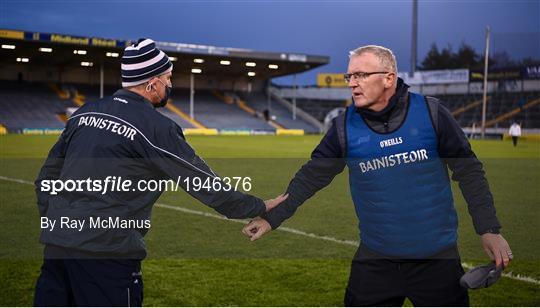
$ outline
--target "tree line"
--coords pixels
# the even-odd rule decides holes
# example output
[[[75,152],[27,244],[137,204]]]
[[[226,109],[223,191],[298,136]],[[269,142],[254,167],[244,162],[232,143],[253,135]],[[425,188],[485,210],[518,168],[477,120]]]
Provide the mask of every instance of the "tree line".
[[[457,69],[466,68],[473,70],[482,70],[484,67],[484,54],[477,53],[476,50],[469,45],[463,42],[457,51],[454,51],[450,44],[440,50],[436,44],[432,43],[430,50],[420,64],[419,70]],[[505,50],[501,52],[497,52],[489,56],[489,67],[494,69],[501,68],[540,65],[540,59],[526,58],[519,60],[513,60]]]

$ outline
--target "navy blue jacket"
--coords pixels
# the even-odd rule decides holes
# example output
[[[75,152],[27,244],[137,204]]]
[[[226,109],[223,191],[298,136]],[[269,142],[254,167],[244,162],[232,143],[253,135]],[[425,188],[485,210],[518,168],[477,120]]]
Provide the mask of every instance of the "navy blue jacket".
[[[136,93],[126,90],[119,90],[112,96],[82,106],[68,120],[64,131],[52,149],[35,183],[40,216],[59,220],[63,217],[85,220],[110,217],[125,220],[142,221],[150,219],[152,207],[163,191],[142,191],[134,184],[140,180],[159,180],[180,178],[179,185],[185,190],[185,178],[200,178],[203,183],[207,179],[220,181],[215,173],[195,152],[186,141],[180,127],[174,122],[157,111],[151,103]],[[148,230],[148,225],[124,228],[117,226],[106,228],[90,229],[88,225],[82,230],[60,229],[58,225],[53,231],[43,229],[39,240],[44,244],[79,250],[85,253],[101,255],[108,257],[124,256],[131,258],[142,258],[146,255],[143,237]],[[245,218],[259,216],[265,212],[265,205],[262,200],[253,196],[232,190],[199,190],[189,189],[188,194],[229,218]],[[54,195],[42,190],[43,180],[70,180],[101,179],[103,185],[106,178],[112,176],[119,180],[130,180],[134,183],[131,191],[112,191],[110,186],[105,194],[100,191],[91,191],[85,186],[82,191],[62,192]]]

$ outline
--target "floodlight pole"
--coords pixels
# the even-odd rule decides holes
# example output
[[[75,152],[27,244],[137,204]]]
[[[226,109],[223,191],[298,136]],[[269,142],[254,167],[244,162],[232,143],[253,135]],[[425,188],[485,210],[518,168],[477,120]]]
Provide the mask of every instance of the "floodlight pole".
[[[489,25],[486,28],[486,45],[485,50],[484,67],[483,94],[482,114],[481,131],[481,138],[484,139],[485,135],[485,131],[487,102],[488,74],[489,52],[490,29]]]
[[[293,113],[293,120],[296,120],[296,87],[297,89],[296,80],[296,74],[294,74],[293,77]]]
[[[190,118],[193,119],[194,119],[194,75],[195,74],[191,73],[190,78]]]
[[[267,86],[267,92],[266,90],[267,96],[267,108],[270,113],[271,111],[271,100],[270,91],[269,87],[271,86]]]
[[[104,96],[104,67],[103,62],[101,62],[100,67],[100,98],[103,98]]]
[[[416,65],[417,57],[417,44],[418,22],[418,0],[413,0],[413,5],[412,28],[411,51],[411,61],[409,75],[410,78],[413,78],[416,69],[417,63]]]

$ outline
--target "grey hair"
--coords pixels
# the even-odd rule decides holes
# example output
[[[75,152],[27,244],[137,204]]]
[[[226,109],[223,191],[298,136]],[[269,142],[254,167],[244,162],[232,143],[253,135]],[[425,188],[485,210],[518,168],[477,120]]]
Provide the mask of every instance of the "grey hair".
[[[387,48],[381,46],[375,45],[365,45],[367,46],[362,46],[355,49],[349,52],[349,58],[360,55],[366,53],[370,53],[374,55],[379,59],[380,63],[384,68],[389,69],[397,73],[397,62],[395,56],[391,50]]]

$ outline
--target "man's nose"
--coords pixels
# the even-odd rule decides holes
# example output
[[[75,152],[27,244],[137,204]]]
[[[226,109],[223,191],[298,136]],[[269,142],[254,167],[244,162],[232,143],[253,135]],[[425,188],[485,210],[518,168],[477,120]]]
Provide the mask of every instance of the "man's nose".
[[[355,79],[352,75],[348,82],[348,87],[353,88],[354,88],[358,86],[358,81],[357,83],[356,77]]]

